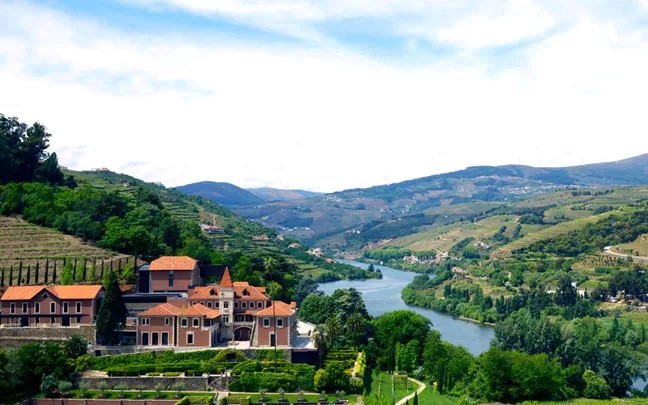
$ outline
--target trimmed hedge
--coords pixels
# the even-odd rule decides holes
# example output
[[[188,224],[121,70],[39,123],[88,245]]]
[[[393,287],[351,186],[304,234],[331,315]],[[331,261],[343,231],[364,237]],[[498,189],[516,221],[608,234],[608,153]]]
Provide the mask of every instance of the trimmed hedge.
[[[110,367],[105,369],[109,376],[136,376],[148,374],[154,374],[158,375],[162,373],[175,372],[181,373],[184,372],[188,375],[202,375],[203,373],[212,374],[221,374],[226,370],[234,368],[239,363],[221,362],[187,362],[151,364],[136,364],[121,366]]]
[[[294,392],[300,390],[313,390],[314,372],[296,374],[283,372],[249,372],[243,371],[236,380],[232,381],[229,386],[230,390],[235,391],[250,392],[254,392],[265,389],[274,393],[280,389],[289,392]]]
[[[176,353],[171,350],[162,352],[150,352],[96,357],[92,359],[91,369],[98,370],[106,370],[111,368],[140,365],[188,363],[202,363],[207,362],[221,364],[242,361],[246,360],[243,352],[232,349],[224,350],[209,350],[190,352]]]
[[[189,404],[194,405],[213,405],[214,399],[214,397],[209,395],[189,395],[185,397],[189,402]]]
[[[229,395],[220,401],[221,405],[239,404],[242,405],[250,405],[251,403],[251,396],[241,395]]]

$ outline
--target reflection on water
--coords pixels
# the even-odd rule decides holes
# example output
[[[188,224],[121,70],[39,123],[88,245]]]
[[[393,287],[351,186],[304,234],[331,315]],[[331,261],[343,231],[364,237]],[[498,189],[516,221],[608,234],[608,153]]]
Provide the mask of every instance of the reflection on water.
[[[398,309],[410,309],[430,319],[434,328],[440,332],[443,340],[466,347],[472,354],[477,355],[487,350],[494,335],[493,328],[488,326],[452,318],[451,316],[430,310],[406,305],[401,298],[401,291],[417,275],[414,273],[396,270],[388,267],[375,265],[375,269],[380,269],[383,275],[383,279],[359,280],[345,280],[320,284],[320,289],[329,296],[335,289],[344,288],[354,288],[362,293],[368,312],[375,316]],[[340,262],[364,268],[369,266],[363,263],[345,260],[340,260]]]

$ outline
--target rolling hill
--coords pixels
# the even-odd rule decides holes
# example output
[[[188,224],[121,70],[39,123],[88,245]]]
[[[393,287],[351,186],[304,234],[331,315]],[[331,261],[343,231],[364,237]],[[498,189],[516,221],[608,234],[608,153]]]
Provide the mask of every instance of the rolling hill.
[[[289,235],[332,250],[349,250],[358,249],[372,242],[414,234],[431,228],[447,225],[461,218],[478,214],[497,205],[522,200],[568,188],[576,190],[581,189],[648,184],[648,153],[620,161],[559,168],[547,168],[516,165],[469,167],[463,170],[420,178],[392,184],[360,189],[352,189],[299,200],[272,202],[251,206],[234,208],[238,213]],[[455,209],[459,206],[463,209],[459,212]]]
[[[243,206],[259,204],[269,201],[249,191],[229,183],[221,182],[204,181],[176,187],[177,190],[190,195],[195,195],[203,197],[213,202],[229,207]]]
[[[322,194],[322,193],[315,192],[303,190],[290,190],[273,188],[265,187],[259,188],[251,188],[247,189],[247,190],[268,202],[277,201],[282,201],[297,200],[309,198],[318,196]]]

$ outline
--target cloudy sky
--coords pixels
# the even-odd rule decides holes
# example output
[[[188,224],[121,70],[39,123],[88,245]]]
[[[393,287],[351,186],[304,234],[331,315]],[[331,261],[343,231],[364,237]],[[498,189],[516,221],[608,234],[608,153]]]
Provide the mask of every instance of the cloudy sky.
[[[201,180],[228,181],[244,187],[268,186],[328,191],[382,184],[483,164],[520,164],[556,166],[615,160],[648,152],[648,0],[587,1],[361,0],[272,1],[246,0],[23,1],[0,0],[0,113],[45,124],[53,135],[51,144],[62,164],[76,170],[102,167],[173,186]]]

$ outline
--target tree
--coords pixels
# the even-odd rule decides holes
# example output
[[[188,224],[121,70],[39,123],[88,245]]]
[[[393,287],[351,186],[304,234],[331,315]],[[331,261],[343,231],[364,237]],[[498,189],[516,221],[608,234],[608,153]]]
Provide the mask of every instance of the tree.
[[[84,337],[78,334],[75,334],[66,340],[63,345],[65,354],[69,357],[75,359],[83,355],[87,354],[87,345],[88,343]]]
[[[567,274],[559,278],[557,287],[555,295],[555,301],[558,306],[570,306],[575,304],[578,298],[577,293],[575,287],[573,287],[571,278]]]
[[[334,346],[337,342],[341,334],[341,324],[339,318],[334,316],[328,319],[325,323],[326,336],[328,340],[327,345],[330,347]]]
[[[413,401],[413,405],[418,405],[418,393],[419,392],[415,391]]]
[[[104,284],[105,292],[98,312],[96,324],[97,335],[107,344],[112,344],[116,342],[116,338],[115,329],[125,322],[127,313],[125,305],[120,291],[116,273],[114,271],[107,273],[107,280]]]
[[[70,285],[74,283],[72,262],[66,258],[63,269],[60,274],[60,284],[65,285]]]
[[[64,176],[59,167],[56,153],[52,153],[48,158],[44,160],[36,170],[34,176],[35,180],[40,182],[47,183],[53,185],[63,185],[65,180]]]
[[[65,398],[73,388],[73,386],[72,382],[63,380],[65,381],[59,381],[58,386],[58,390],[61,394]]]
[[[49,398],[53,397],[57,390],[58,389],[59,381],[55,376],[50,374],[50,375],[43,376],[40,386],[40,391],[44,396]]]
[[[361,314],[356,312],[350,315],[347,319],[345,325],[346,333],[355,346],[359,345],[365,335],[366,323],[365,318]]]
[[[322,368],[316,371],[314,378],[314,385],[315,389],[319,391],[323,391],[326,390],[328,379],[328,375],[325,369],[323,368]]]
[[[596,399],[609,399],[611,396],[611,390],[609,386],[604,379],[598,376],[591,370],[586,370],[583,374],[583,379],[585,383],[585,388],[583,392],[583,396],[587,398]]]
[[[309,294],[313,293],[317,294],[318,283],[311,277],[302,277],[295,288],[295,292],[293,296],[294,301],[300,304]],[[321,292],[318,294],[322,294]]]

